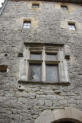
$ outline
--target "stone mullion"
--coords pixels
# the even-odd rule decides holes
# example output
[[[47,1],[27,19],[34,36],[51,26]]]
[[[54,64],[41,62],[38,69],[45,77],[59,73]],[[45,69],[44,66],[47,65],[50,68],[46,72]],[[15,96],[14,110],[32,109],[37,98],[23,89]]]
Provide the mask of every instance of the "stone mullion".
[[[46,60],[45,51],[45,47],[43,47],[42,56],[42,61],[43,59],[42,66],[42,81],[46,81],[46,69],[45,58]]]
[[[28,46],[27,51],[27,59],[26,57],[27,63],[26,67],[27,77],[27,82],[29,79],[29,61],[28,61],[30,58],[30,51]]]

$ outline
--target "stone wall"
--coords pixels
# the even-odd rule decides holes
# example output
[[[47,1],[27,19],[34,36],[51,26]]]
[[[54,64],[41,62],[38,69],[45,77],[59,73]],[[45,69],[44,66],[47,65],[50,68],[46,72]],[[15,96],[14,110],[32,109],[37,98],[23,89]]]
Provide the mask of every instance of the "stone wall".
[[[0,73],[0,123],[33,123],[36,118],[40,115],[40,113],[47,109],[53,109],[51,110],[60,109],[66,107],[73,107],[82,110],[82,6],[74,4],[67,4],[70,10],[66,11],[62,10],[60,6],[61,4],[62,3],[48,2],[39,2],[40,4],[40,8],[38,9],[32,9],[32,2],[22,1],[17,2],[9,1],[3,13],[0,17],[0,64],[8,65],[8,72],[4,73]],[[35,42],[63,44],[68,47],[70,48],[70,52],[71,52],[69,61],[67,59],[69,73],[70,83],[70,85],[61,85],[39,84],[35,84],[31,83],[27,84],[23,84],[21,85],[25,87],[25,91],[20,91],[18,88],[19,63],[20,59],[17,54],[20,52],[22,45],[23,47],[24,42]],[[26,18],[32,20],[32,24],[30,29],[26,30],[23,29],[23,19],[27,19]],[[68,26],[67,24],[70,20],[75,22],[76,24],[76,29],[75,31],[69,30]]]

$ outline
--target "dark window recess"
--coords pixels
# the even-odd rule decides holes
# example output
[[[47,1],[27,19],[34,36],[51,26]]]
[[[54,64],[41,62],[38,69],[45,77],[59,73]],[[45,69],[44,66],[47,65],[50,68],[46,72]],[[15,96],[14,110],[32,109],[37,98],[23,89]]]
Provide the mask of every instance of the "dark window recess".
[[[7,52],[5,55],[4,53],[4,56],[8,56]]]
[[[69,60],[70,59],[70,55],[65,55],[65,59]]]
[[[41,64],[29,64],[29,80],[34,81],[40,81],[41,79]]]
[[[69,22],[68,23],[69,29],[72,30],[76,30],[76,28],[75,23]]]
[[[61,5],[61,8],[64,10],[68,10],[68,7],[65,5]]]
[[[46,53],[46,60],[52,61],[56,61],[57,59],[57,54],[56,53],[52,54],[50,53]]]
[[[54,123],[76,123],[76,122],[69,120],[59,120],[61,121],[51,122]]]
[[[23,53],[19,52],[21,53],[18,53],[18,57],[23,57]]]
[[[32,60],[41,60],[41,53],[37,53],[31,52],[30,56]]]
[[[23,28],[27,29],[31,27],[31,21],[25,20],[23,23]]]
[[[6,65],[0,65],[0,72],[7,72],[7,70],[8,66]]]
[[[47,64],[46,67],[46,80],[51,82],[55,81],[53,82],[58,82],[58,65],[57,64],[51,65],[53,64]]]
[[[37,3],[33,3],[32,6],[32,8],[39,8],[39,4]]]

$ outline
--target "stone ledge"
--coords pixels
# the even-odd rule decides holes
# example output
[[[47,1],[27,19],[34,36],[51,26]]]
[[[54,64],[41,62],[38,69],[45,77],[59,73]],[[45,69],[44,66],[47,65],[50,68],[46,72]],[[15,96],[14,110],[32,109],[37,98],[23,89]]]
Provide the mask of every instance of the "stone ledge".
[[[24,42],[24,45],[28,46],[27,45],[33,46],[31,45],[35,46],[33,45],[37,46],[36,45],[42,46],[46,45],[44,46],[60,46],[61,47],[62,46],[63,48],[64,44],[64,43],[59,42],[61,43],[56,42],[58,43],[54,42],[43,42],[45,43],[41,42],[32,42],[28,41],[30,42]]]
[[[56,85],[61,85],[66,86],[70,85],[70,82],[52,82],[44,81],[46,82],[40,81],[30,81],[22,80],[18,80],[18,83],[22,84],[20,83],[27,84],[43,84]]]

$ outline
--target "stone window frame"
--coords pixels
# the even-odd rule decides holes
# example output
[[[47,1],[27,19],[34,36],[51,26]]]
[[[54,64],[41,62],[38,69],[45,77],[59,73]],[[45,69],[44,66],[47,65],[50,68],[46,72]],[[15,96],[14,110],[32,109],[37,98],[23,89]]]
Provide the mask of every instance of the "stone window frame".
[[[62,11],[63,10],[64,10],[68,11],[68,6],[64,4],[61,4]]]
[[[46,43],[48,44],[34,43],[36,44],[32,43],[24,43],[24,46],[23,57],[20,58],[19,73],[19,78],[18,82],[20,83],[22,82],[29,83],[33,82],[31,83],[37,83],[52,84],[62,84],[66,83],[64,84],[69,84],[69,80],[68,69],[67,62],[64,55],[64,49],[63,45],[57,44],[59,45],[55,44],[50,44]],[[58,61],[55,63],[58,64],[59,74],[59,81],[57,82],[53,81],[53,82],[46,81],[45,77],[46,75],[44,61],[42,67],[43,67],[42,70],[43,75],[42,73],[42,80],[40,81],[35,82],[37,81],[31,81],[28,79],[28,75],[29,71],[28,72],[29,66],[29,59],[30,53],[29,46],[30,47],[32,52],[32,47],[38,48],[37,52],[41,52],[42,49],[43,51],[42,50],[43,55],[45,51],[44,50],[46,46],[46,48],[50,47],[52,49],[48,49],[49,54],[50,53],[53,52],[58,54]],[[39,62],[41,63],[42,61],[40,60]],[[51,63],[49,64],[52,64],[52,60]],[[28,56],[27,54],[28,51]],[[43,46],[43,50],[42,48]]]
[[[31,9],[34,10],[40,10],[41,8],[41,2],[39,1],[35,1],[31,2]],[[40,5],[37,7],[33,7],[33,3],[34,4]]]
[[[72,21],[68,21],[68,24],[69,30],[76,31],[76,23]],[[72,26],[74,27],[69,27]]]
[[[33,9],[38,9],[40,7],[40,3],[38,2],[32,2],[32,10]],[[37,7],[33,7],[35,5]]]
[[[30,29],[31,27],[31,22],[32,24],[31,19],[24,19],[23,22],[23,29]],[[30,25],[26,28],[24,28],[24,23],[26,23],[26,22]]]

